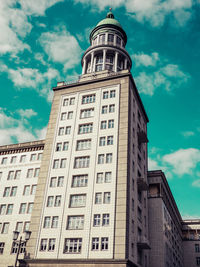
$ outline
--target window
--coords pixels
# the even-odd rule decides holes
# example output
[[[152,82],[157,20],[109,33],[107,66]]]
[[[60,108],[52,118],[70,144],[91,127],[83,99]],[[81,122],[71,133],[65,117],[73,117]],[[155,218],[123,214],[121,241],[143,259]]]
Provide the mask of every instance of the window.
[[[74,164],[74,168],[84,168],[89,167],[90,157],[88,156],[84,156],[86,157],[79,157],[75,158]]]
[[[7,164],[7,157],[3,157],[1,163],[2,165]]]
[[[46,251],[47,247],[47,239],[41,239],[40,247],[40,251]]]
[[[12,156],[10,162],[11,163],[16,163],[17,157],[16,156]]]
[[[63,106],[68,106],[69,102],[69,99],[64,99],[63,102]]]
[[[56,179],[57,181],[56,177],[51,177],[50,183],[50,187],[56,187]]]
[[[43,153],[38,153],[37,161],[38,159],[40,161],[42,158]]]
[[[69,142],[64,142],[63,145],[63,151],[67,151],[69,147]]]
[[[99,154],[98,157],[98,164],[103,164],[104,162],[104,154]]]
[[[54,198],[53,196],[48,196],[47,203],[47,207],[52,207],[53,206],[53,202]]]
[[[40,168],[36,168],[34,173],[34,177],[38,177],[39,175]]]
[[[81,140],[77,141],[77,145],[76,149],[79,151],[82,150],[86,150],[91,149],[91,139],[86,139],[88,140]]]
[[[66,166],[66,160],[68,159],[65,158],[63,159],[61,159],[60,166],[60,168],[65,168]]]
[[[112,173],[110,172],[105,172],[105,183],[110,183],[112,178]]]
[[[54,251],[55,249],[55,243],[56,239],[55,238],[51,238],[50,240],[49,238],[48,251]]]
[[[109,112],[111,113],[115,112],[115,105],[113,104],[111,105],[109,105]]]
[[[88,184],[88,176],[87,174],[85,175],[79,175],[73,176],[72,181],[72,187],[86,187]]]
[[[67,228],[68,230],[75,229],[83,229],[84,225],[84,216],[68,216]]]
[[[29,230],[30,224],[29,220],[28,222],[27,220],[24,224],[24,232]]]
[[[20,205],[19,214],[25,214],[26,210],[26,208],[27,204],[25,203],[21,203]]]
[[[100,34],[99,37],[99,44],[104,44],[105,42],[105,34]]]
[[[106,91],[104,92],[103,93],[103,99],[107,99],[109,96],[108,92],[109,93],[110,92]]]
[[[31,195],[35,195],[36,191],[37,185],[32,185],[31,190]]]
[[[112,153],[108,153],[107,155],[106,153],[106,163],[112,163]]]
[[[15,186],[11,188],[10,196],[16,196],[17,191],[17,187]]]
[[[53,215],[52,220],[51,228],[57,228],[58,226],[58,218],[60,217],[56,216],[54,216]]]
[[[73,97],[71,98],[70,99],[70,105],[74,105],[75,103],[75,98]]]
[[[103,173],[97,173],[96,183],[103,183]]]
[[[99,250],[99,238],[92,238],[92,250]]]
[[[57,187],[63,187],[64,181],[64,176],[59,176],[58,179],[57,183]]]
[[[57,159],[53,161],[53,169],[57,169],[59,166],[59,160]]]
[[[101,250],[108,250],[108,237],[102,237],[101,240]]]
[[[94,214],[93,226],[96,227],[96,226],[100,226],[101,216],[100,214]]]
[[[200,257],[196,257],[196,262],[197,266],[200,266]]]
[[[62,143],[57,143],[56,146],[56,151],[61,151],[62,147]]]
[[[55,201],[54,205],[55,207],[59,207],[61,204],[61,195],[55,197]]]
[[[99,142],[99,146],[105,146],[106,142],[106,137],[100,137]]]
[[[51,218],[50,216],[46,216],[45,218],[44,216],[44,221],[43,228],[50,228],[50,224]]]
[[[113,136],[108,136],[107,139],[107,145],[113,145]]]
[[[102,202],[102,193],[96,193],[95,196],[95,204],[101,204]]]
[[[116,41],[117,45],[121,45],[121,38],[117,36],[117,37]]]
[[[103,214],[102,222],[102,226],[108,226],[109,224],[110,219],[110,215],[108,214]]]
[[[27,212],[28,214],[32,213],[32,211],[34,203],[29,203],[28,205]]]
[[[195,252],[198,252],[196,253],[200,252],[200,248],[199,244],[195,244]]]
[[[107,121],[101,121],[101,129],[106,129],[107,127]]]
[[[7,180],[11,180],[14,179],[14,171],[9,171]]]
[[[114,40],[114,35],[112,34],[108,34],[108,42],[113,42]]]
[[[58,133],[59,137],[61,135],[64,135],[64,127],[60,127]]]
[[[104,204],[110,204],[111,198],[111,193],[109,192],[105,192],[104,195]]]
[[[5,243],[4,242],[0,242],[0,254],[3,254],[4,249],[5,245]]]
[[[79,195],[71,195],[70,198],[70,205],[68,206],[73,207],[85,207],[86,203],[86,194],[81,194]]]
[[[3,195],[3,197],[8,197],[10,194],[10,187],[5,187]]]
[[[1,179],[3,174],[4,173],[0,172],[0,181]]]
[[[61,113],[61,120],[66,120],[67,113],[66,112],[62,112],[64,113]]]
[[[92,109],[87,109],[81,110],[80,118],[82,119],[83,118],[89,118],[94,116],[94,108],[90,108]]]
[[[82,104],[90,103],[94,103],[95,101],[95,94],[90,94],[92,95],[87,95],[82,97]]]
[[[111,90],[110,93],[110,98],[114,98],[116,94],[115,90]]]
[[[36,159],[36,154],[31,154],[30,161],[35,161]]]
[[[108,106],[102,106],[102,112],[100,113],[105,114],[108,112]]]
[[[23,224],[23,222],[18,222],[17,221],[15,230],[19,232],[22,232]]]
[[[64,253],[81,253],[82,243],[82,238],[65,238],[64,247]]]
[[[1,234],[2,233],[3,234],[7,234],[8,232],[9,227],[9,223],[5,222],[7,223],[3,223],[2,230]]]
[[[13,204],[9,204],[8,203],[7,208],[6,214],[8,215],[12,214],[14,204],[13,206]]]
[[[25,185],[24,188],[23,195],[27,195],[26,196],[30,194],[30,185]]]
[[[71,132],[71,126],[67,126],[65,132],[66,135],[69,135]]]
[[[22,155],[20,158],[20,163],[24,163],[26,159],[26,155]]]
[[[87,124],[79,125],[79,128],[78,133],[81,134],[92,133],[93,129],[93,125],[94,124],[91,123]]]
[[[21,175],[21,170],[16,170],[14,179],[19,179]]]
[[[68,119],[72,119],[73,117],[73,112],[72,111],[68,112],[67,120]]]
[[[6,213],[6,204],[2,204],[1,206],[0,204],[0,215],[5,215]]]
[[[108,128],[114,128],[114,120],[108,120]]]

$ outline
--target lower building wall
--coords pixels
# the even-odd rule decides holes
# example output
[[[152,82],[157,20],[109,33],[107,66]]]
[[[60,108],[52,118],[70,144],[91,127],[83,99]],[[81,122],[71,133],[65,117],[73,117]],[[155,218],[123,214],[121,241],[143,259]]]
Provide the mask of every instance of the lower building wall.
[[[188,241],[183,241],[183,247],[184,263],[184,267],[194,267],[198,266],[196,260],[197,256],[198,257],[200,258],[200,252],[196,252],[195,249],[195,244],[198,244],[200,248],[200,240],[186,240]]]

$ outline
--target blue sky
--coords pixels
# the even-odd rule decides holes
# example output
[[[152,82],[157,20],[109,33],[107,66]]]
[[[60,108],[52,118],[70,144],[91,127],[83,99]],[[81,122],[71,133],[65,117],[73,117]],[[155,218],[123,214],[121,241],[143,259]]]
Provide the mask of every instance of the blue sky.
[[[200,0],[115,0],[111,1],[93,0],[5,0],[0,2],[0,82],[1,86],[0,111],[0,145],[35,140],[44,138],[48,121],[53,93],[51,89],[59,81],[68,81],[72,80],[81,73],[81,56],[89,44],[89,33],[98,22],[104,18],[111,5],[115,18],[119,20],[128,36],[127,50],[131,56],[133,62],[132,73],[149,117],[150,122],[148,126],[149,148],[149,169],[162,169],[165,173],[181,213],[186,218],[193,218],[200,217],[200,211],[199,207],[200,197],[200,106],[199,102],[200,96],[200,30]]]

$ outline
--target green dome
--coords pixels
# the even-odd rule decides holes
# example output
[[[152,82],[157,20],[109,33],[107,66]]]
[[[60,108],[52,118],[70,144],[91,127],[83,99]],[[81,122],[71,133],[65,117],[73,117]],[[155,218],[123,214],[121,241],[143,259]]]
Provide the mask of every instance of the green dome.
[[[119,27],[122,28],[122,27],[119,22],[115,19],[114,20],[114,16],[112,12],[110,12],[112,11],[108,12],[106,18],[102,20],[98,23],[96,27],[107,24],[114,25]]]

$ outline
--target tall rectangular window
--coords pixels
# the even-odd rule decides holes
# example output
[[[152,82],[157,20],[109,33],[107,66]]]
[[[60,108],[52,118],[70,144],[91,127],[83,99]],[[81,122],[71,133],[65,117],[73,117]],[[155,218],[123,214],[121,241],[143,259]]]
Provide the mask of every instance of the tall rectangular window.
[[[56,151],[61,151],[62,149],[62,143],[57,143],[56,146]]]
[[[61,159],[60,166],[60,168],[65,168],[66,167],[66,163],[67,159],[65,158],[63,159]]]
[[[106,105],[107,106],[102,106],[102,112],[100,113],[105,114],[108,112],[108,106]]]
[[[105,172],[105,183],[110,183],[112,179],[112,173],[110,172]]]
[[[31,190],[31,195],[35,195],[36,191],[37,185],[32,185]]]
[[[59,207],[61,204],[61,195],[59,195],[55,197],[55,201],[54,205],[55,207]]]
[[[43,228],[50,228],[50,224],[51,218],[50,216],[46,216],[45,218],[44,216],[44,221]]]
[[[63,151],[67,151],[69,147],[69,142],[64,142],[63,145]]]
[[[23,222],[18,222],[17,221],[15,230],[19,232],[22,232],[23,226]]]
[[[98,157],[98,164],[103,164],[104,162],[104,154],[99,154]]]
[[[101,204],[102,202],[102,193],[96,193],[95,196],[95,204]]]
[[[5,242],[0,242],[0,254],[3,254],[5,245]]]
[[[106,156],[106,163],[112,163],[112,153],[107,153]]]
[[[62,187],[64,183],[64,176],[59,176],[58,179],[57,183],[57,187]]]
[[[100,226],[101,219],[101,215],[99,214],[94,214],[93,225],[94,227],[99,226]]]
[[[28,169],[27,172],[27,176],[25,177],[29,178],[32,178],[33,176],[33,169]]]
[[[196,257],[196,262],[197,266],[200,266],[200,257]]]
[[[17,157],[16,156],[12,156],[10,162],[12,164],[16,163]]]
[[[26,196],[30,194],[30,185],[25,185],[24,188],[23,195],[27,195]]]
[[[103,183],[103,173],[97,173],[96,183]]]
[[[82,238],[65,238],[64,247],[64,253],[81,253],[82,245]]]
[[[58,216],[54,216],[53,215],[52,220],[51,228],[57,228],[58,226],[58,221],[59,217]]]
[[[73,117],[73,112],[71,110],[69,113],[68,111],[67,119],[72,119]]]
[[[38,177],[39,175],[40,168],[36,168],[34,172],[34,177]]]
[[[88,184],[88,175],[86,174],[84,175],[79,175],[73,176],[72,181],[72,187],[86,187]]]
[[[27,231],[29,231],[30,225],[30,221],[26,221],[24,224],[24,232]]]
[[[107,139],[107,145],[113,145],[113,136],[108,136]]]
[[[6,204],[2,204],[1,206],[0,204],[0,215],[5,215],[6,213]]]
[[[9,171],[7,180],[11,180],[14,179],[14,171]]]
[[[84,168],[89,167],[90,157],[88,156],[84,156],[86,157],[79,157],[75,158],[74,164],[74,168]]]
[[[68,135],[71,133],[71,126],[67,126],[65,130],[65,134]]]
[[[48,251],[54,251],[55,249],[55,245],[56,239],[54,238],[50,238],[49,241],[48,247]]]
[[[10,196],[16,196],[17,191],[17,187],[15,186],[11,188]]]
[[[56,179],[57,181],[56,177],[51,177],[50,183],[50,187],[56,187]]]
[[[60,127],[58,133],[59,136],[64,135],[64,127]]]
[[[26,155],[22,155],[20,158],[20,163],[24,163],[26,159]]]
[[[111,198],[111,193],[109,192],[105,192],[104,195],[104,204],[110,204]]]
[[[101,240],[101,250],[108,250],[108,237],[102,237]]]
[[[107,99],[109,96],[108,91],[104,91],[106,92],[103,92],[103,99]]]
[[[84,217],[83,215],[81,216],[68,216],[67,229],[69,230],[74,229],[72,230],[77,229],[83,229],[84,225]]]
[[[30,161],[35,161],[36,159],[36,154],[31,154]]]
[[[71,195],[70,198],[70,205],[68,206],[73,207],[85,207],[86,203],[86,194],[80,194],[78,195]]]
[[[29,214],[32,213],[34,203],[28,203],[27,213]]]
[[[47,207],[52,207],[53,206],[54,196],[48,196],[47,203]]]
[[[12,214],[14,204],[13,206],[13,204],[9,204],[8,203],[7,208],[6,214],[8,215]]]
[[[70,103],[68,104],[73,105],[75,104],[75,97],[71,97],[73,98],[70,98]]]
[[[64,99],[63,102],[63,106],[68,106],[69,102],[69,101],[68,97],[67,99]]]
[[[14,179],[19,179],[21,175],[21,170],[16,170]]]
[[[66,120],[67,114],[68,113],[65,112],[61,113],[61,120]]]
[[[110,215],[108,214],[103,214],[102,222],[102,226],[108,226],[110,221]]]
[[[99,142],[99,146],[105,146],[106,142],[106,137],[100,137]]]
[[[53,169],[57,169],[59,166],[59,160],[57,159],[56,158],[53,162]]]
[[[199,244],[195,244],[195,252],[198,252],[196,253],[200,252],[200,248]]]
[[[92,248],[90,249],[95,250],[99,250],[99,238],[92,238]]]
[[[10,187],[5,187],[3,195],[3,197],[8,197],[10,194]]]
[[[82,104],[93,103],[95,102],[95,94],[90,94],[92,95],[87,95],[82,97]]]
[[[108,128],[114,128],[114,120],[108,120]]]
[[[109,105],[109,112],[111,113],[115,112],[115,105],[113,104],[111,105]]]
[[[47,247],[47,239],[41,239],[40,247],[40,251],[46,251]]]
[[[114,98],[116,95],[116,91],[115,90],[111,90],[110,93],[110,98]]]
[[[26,213],[26,209],[27,203],[21,203],[20,205],[19,214],[25,214]]]
[[[7,164],[7,157],[3,157],[1,163],[3,165]]]
[[[79,125],[79,128],[78,133],[81,134],[92,133],[93,128],[93,124],[91,123],[87,123],[89,124],[85,124]]]
[[[101,129],[106,129],[107,127],[107,121],[101,121],[101,127],[100,125]]]

